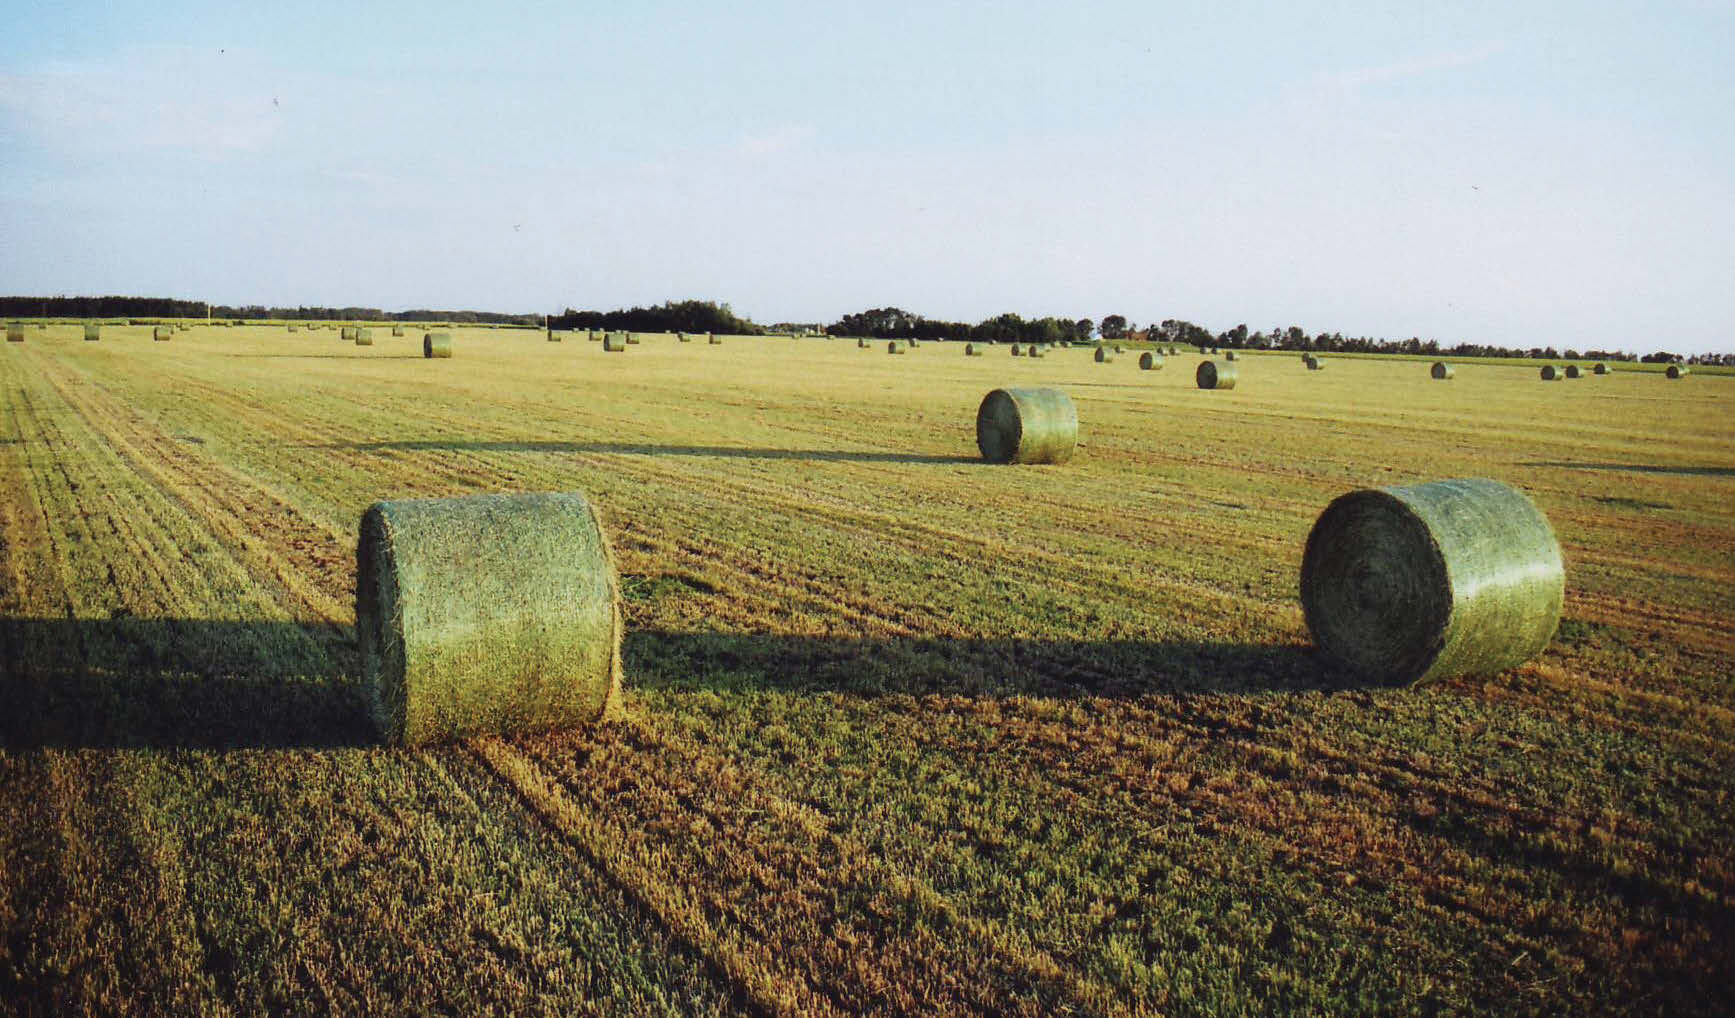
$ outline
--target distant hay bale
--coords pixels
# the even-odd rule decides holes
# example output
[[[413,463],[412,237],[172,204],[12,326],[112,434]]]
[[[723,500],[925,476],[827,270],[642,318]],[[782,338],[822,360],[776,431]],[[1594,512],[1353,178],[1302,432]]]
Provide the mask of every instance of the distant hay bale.
[[[1014,343],[1011,348],[1011,356],[1018,357],[1024,356],[1024,350],[1020,344]]]
[[[966,343],[963,350],[965,357],[984,356],[985,352],[980,345],[971,343]]]
[[[887,345],[887,350],[888,354],[904,354],[906,350],[905,346],[896,340],[890,340]]]
[[[1196,371],[1196,384],[1199,389],[1210,390],[1226,390],[1235,388],[1238,376],[1238,365],[1232,363],[1207,360],[1200,363]]]
[[[21,343],[25,340],[23,327],[21,323],[8,323],[6,327],[6,341],[12,343]]]
[[[346,341],[352,341],[356,339],[357,330],[355,327],[345,326],[340,328],[340,339]]]
[[[355,332],[355,343],[359,346],[369,346],[373,345],[373,334],[371,328],[357,328]]]
[[[692,336],[685,332],[678,332],[676,335],[678,342],[683,343],[690,343],[692,340]]]
[[[1037,344],[1031,344],[1027,347],[1026,356],[1032,358],[1043,358],[1046,354],[1046,350]]]
[[[451,358],[453,350],[451,333],[447,332],[429,332],[424,335],[423,342],[424,358]]]
[[[1578,365],[1574,364],[1570,364],[1565,367],[1564,374],[1567,379],[1577,379],[1581,377],[1582,372]]]
[[[1593,365],[1593,374],[1598,375],[1604,375],[1609,374],[1610,370],[1606,363],[1598,362]]]
[[[1179,356],[1179,347],[1172,345],[1167,348],[1167,354],[1170,356]]]
[[[640,334],[633,332],[624,332],[619,334],[623,337],[625,345],[641,345]]]
[[[1325,369],[1325,360],[1319,357],[1310,357],[1306,364],[1307,369],[1311,371],[1319,371]]]
[[[870,345],[865,337],[859,337],[857,343],[857,349],[867,349]]]
[[[1230,361],[1234,361],[1238,359],[1237,353],[1233,350],[1228,350],[1223,355],[1225,360]]]
[[[991,463],[1060,464],[1070,460],[1076,446],[1078,425],[1076,409],[1067,394],[1056,388],[1009,388],[990,391],[980,405],[977,417],[978,446],[983,459]]]
[[[1094,356],[1095,363],[1112,363],[1115,359],[1116,352],[1107,348],[1098,346],[1095,351]]]
[[[100,338],[101,327],[98,323],[88,322],[83,326],[83,337],[85,341],[98,341]]]
[[[708,332],[706,335],[708,345],[722,345],[723,341],[722,337]]]
[[[1541,380],[1548,381],[1559,380],[1563,377],[1560,371],[1553,365],[1544,365],[1540,370],[1540,376]]]
[[[403,325],[394,325],[391,330],[391,335],[394,337],[401,337],[405,334]]]
[[[361,654],[363,703],[382,737],[391,744],[415,746],[473,735],[526,733],[591,722],[604,717],[619,699],[621,623],[618,579],[607,538],[592,505],[579,493],[477,496],[378,502],[362,515],[357,550],[356,629]]]
[[[298,332],[300,328],[299,326],[294,324],[287,325],[287,332],[292,334]]]
[[[1141,370],[1161,370],[1164,365],[1164,360],[1161,354],[1153,352],[1146,352],[1141,355],[1138,363]]]
[[[1670,379],[1681,379],[1690,373],[1689,367],[1682,364],[1670,364],[1666,369],[1666,377]]]
[[[1455,368],[1443,362],[1435,362],[1430,369],[1431,378],[1438,380],[1451,380],[1455,375]]]
[[[1564,570],[1560,549],[1547,519],[1522,492],[1490,479],[1462,479],[1347,493],[1333,501],[1317,520],[1306,542],[1299,585],[1307,625],[1320,648],[1362,678],[1397,685],[1460,675],[1485,674],[1518,665],[1544,650],[1556,630],[1564,599]]]
[[[173,333],[172,327],[164,326],[155,326],[152,331],[152,335],[153,341],[162,342],[171,340]]]
[[[563,334],[551,328],[545,330],[547,342],[563,342]]]

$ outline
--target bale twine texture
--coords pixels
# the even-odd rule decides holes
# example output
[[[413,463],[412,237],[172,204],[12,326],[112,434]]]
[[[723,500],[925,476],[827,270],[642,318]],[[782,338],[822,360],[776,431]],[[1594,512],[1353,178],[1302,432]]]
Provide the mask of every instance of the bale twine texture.
[[[1556,630],[1564,599],[1564,568],[1560,550],[1547,519],[1522,492],[1491,479],[1463,479],[1348,493],[1334,500],[1317,520],[1306,543],[1300,581],[1305,619],[1317,645],[1347,668],[1364,678],[1394,685],[1498,671],[1524,662],[1546,648]]]
[[[1666,370],[1666,376],[1670,379],[1679,379],[1690,373],[1689,369],[1686,365],[1676,364],[1670,364]]]
[[[1164,360],[1161,354],[1153,352],[1146,352],[1141,355],[1138,363],[1141,370],[1161,370],[1164,365]]]
[[[99,341],[101,328],[98,323],[85,323],[83,329],[83,338],[87,341]]]
[[[417,745],[478,734],[504,734],[543,730],[598,720],[614,706],[619,692],[621,622],[617,576],[606,536],[591,504],[579,493],[555,493],[376,502],[362,516],[357,553],[357,632],[362,655],[364,701],[382,737],[392,744]]]
[[[424,335],[423,344],[424,358],[450,358],[452,354],[452,339],[449,332],[429,332]]]
[[[610,332],[605,337],[603,341],[605,352],[624,352],[627,344],[627,338],[624,333]]]
[[[1200,363],[1196,372],[1196,383],[1198,388],[1208,390],[1226,390],[1235,388],[1238,377],[1238,364],[1207,360]]]
[[[345,326],[340,329],[340,339],[348,341],[352,341],[356,339],[357,329],[354,327]]]
[[[373,345],[373,334],[371,328],[357,328],[355,332],[355,343],[360,346],[369,346]]]
[[[1076,446],[1078,423],[1075,406],[1065,392],[1054,388],[1009,388],[990,391],[980,405],[977,417],[977,436],[979,449],[984,460],[991,463],[1060,464],[1070,460]]]
[[[1103,347],[1099,347],[1095,350],[1094,359],[1097,363],[1112,363],[1115,358],[1115,352]]]
[[[1455,375],[1455,368],[1443,362],[1435,362],[1432,366],[1430,370],[1431,377],[1436,380],[1451,380]]]

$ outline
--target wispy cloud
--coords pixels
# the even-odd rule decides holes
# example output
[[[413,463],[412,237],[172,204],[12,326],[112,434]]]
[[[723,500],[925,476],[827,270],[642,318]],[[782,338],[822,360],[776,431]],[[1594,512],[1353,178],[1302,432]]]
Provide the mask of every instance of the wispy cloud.
[[[1484,63],[1507,49],[1504,40],[1493,40],[1472,48],[1423,55],[1385,64],[1331,71],[1316,79],[1316,84],[1345,93],[1351,93],[1367,86],[1382,84],[1444,71],[1460,69]]]

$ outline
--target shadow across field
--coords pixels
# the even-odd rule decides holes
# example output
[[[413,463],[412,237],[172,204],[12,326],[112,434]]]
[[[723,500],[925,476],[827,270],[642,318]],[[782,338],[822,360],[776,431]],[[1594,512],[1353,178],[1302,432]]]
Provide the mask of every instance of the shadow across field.
[[[675,691],[769,691],[796,694],[842,693],[856,696],[933,695],[980,697],[1038,696],[1058,698],[1272,694],[1369,688],[1369,684],[1330,666],[1309,646],[1196,641],[1052,640],[818,637],[649,630],[628,633],[622,653],[629,687]]]
[[[356,692],[354,642],[346,627],[275,622],[121,618],[103,620],[0,618],[0,747],[105,747],[270,748],[355,746],[374,741]]]
[[[425,359],[421,353],[407,354],[290,354],[268,353],[237,353],[231,355],[240,358],[273,359],[293,359],[298,360],[313,359]]]
[[[981,457],[916,454],[891,452],[862,452],[803,449],[766,449],[718,446],[661,445],[645,443],[529,441],[406,440],[368,443],[341,443],[320,447],[362,450],[508,452],[617,454],[625,455],[702,457],[840,462],[955,464],[981,464]]]
[[[1713,466],[1683,466],[1610,463],[1606,462],[1529,461],[1518,464],[1525,467],[1628,472],[1655,474],[1671,474],[1689,476],[1735,477],[1735,467]]]

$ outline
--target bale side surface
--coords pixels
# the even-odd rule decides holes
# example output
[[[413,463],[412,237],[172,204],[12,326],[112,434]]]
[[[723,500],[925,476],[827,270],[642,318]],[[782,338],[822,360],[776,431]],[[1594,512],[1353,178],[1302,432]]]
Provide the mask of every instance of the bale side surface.
[[[1604,375],[1608,374],[1610,370],[1606,364],[1598,361],[1593,368],[1593,373],[1596,375]]]
[[[444,332],[429,332],[424,335],[423,344],[424,358],[450,358],[452,354],[452,339],[450,333]]]
[[[1112,363],[1115,358],[1115,352],[1099,346],[1095,351],[1094,356],[1094,360],[1098,363]]]
[[[1525,662],[1547,646],[1556,630],[1564,598],[1564,568],[1558,544],[1546,518],[1522,492],[1490,479],[1465,479],[1347,493],[1332,502],[1316,522],[1306,544],[1300,582],[1304,614],[1317,645],[1350,670],[1370,680],[1394,684],[1497,671]]]
[[[1164,365],[1164,360],[1161,354],[1150,352],[1146,352],[1141,355],[1138,363],[1141,370],[1160,370]]]
[[[1431,378],[1438,380],[1447,380],[1452,379],[1455,375],[1455,368],[1443,362],[1435,362],[1430,369]]]
[[[1679,379],[1689,374],[1688,366],[1676,364],[1670,364],[1666,370],[1666,377],[1670,379]]]
[[[611,332],[606,335],[603,340],[605,352],[624,352],[626,345],[626,339],[623,334]]]
[[[1238,377],[1238,365],[1234,363],[1207,360],[1200,363],[1196,371],[1196,383],[1198,388],[1209,390],[1229,390],[1235,387]]]
[[[93,323],[85,323],[83,338],[87,341],[99,341],[101,328],[99,324]]]
[[[6,342],[19,343],[25,342],[24,332],[22,324],[18,323],[9,323],[6,327]]]
[[[1580,378],[1582,373],[1580,368],[1576,365],[1567,365],[1564,371],[1565,377],[1569,379],[1576,379]]]
[[[405,334],[403,326],[393,326],[390,334],[394,337],[401,337]]]
[[[357,339],[357,328],[346,326],[340,328],[340,339],[350,341]]]
[[[152,333],[153,341],[159,342],[170,341],[172,337],[173,330],[169,327],[165,326],[158,326],[153,328]]]
[[[1076,448],[1078,424],[1076,408],[1065,392],[1054,388],[1009,388],[990,391],[980,405],[977,417],[977,436],[979,449],[984,460],[993,463],[1066,463]]]
[[[355,344],[363,346],[369,346],[373,345],[373,334],[371,328],[358,328],[355,333]]]
[[[383,739],[394,744],[418,745],[475,734],[537,731],[598,720],[615,704],[619,689],[621,627],[617,577],[604,531],[594,510],[582,494],[563,493],[378,502],[363,514],[357,550],[357,630],[362,656],[364,702]]]
[[[1541,380],[1547,381],[1556,380],[1559,376],[1559,371],[1554,365],[1546,365],[1541,368],[1539,373]]]

